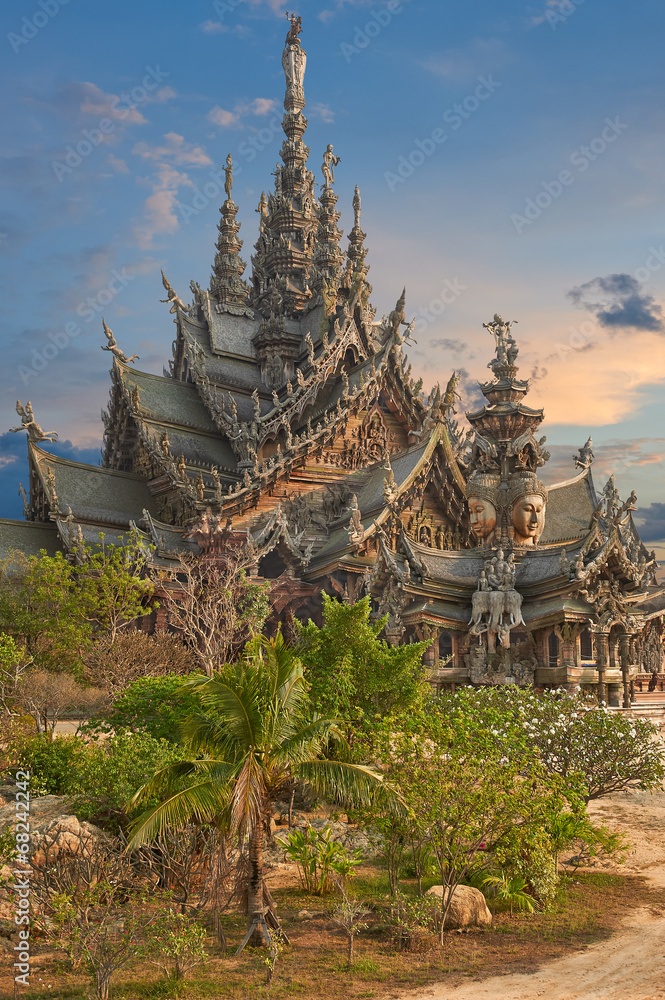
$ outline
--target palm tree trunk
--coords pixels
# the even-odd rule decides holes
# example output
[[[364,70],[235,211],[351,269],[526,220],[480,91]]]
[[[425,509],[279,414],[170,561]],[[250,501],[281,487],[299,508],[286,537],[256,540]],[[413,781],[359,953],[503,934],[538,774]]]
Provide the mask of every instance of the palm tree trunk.
[[[248,929],[250,928],[257,914],[265,910],[264,897],[263,856],[264,840],[264,830],[263,817],[261,817],[255,825],[251,833],[249,844],[249,877],[247,893],[247,911]],[[261,945],[266,944],[261,931],[257,926],[250,941],[251,945]]]

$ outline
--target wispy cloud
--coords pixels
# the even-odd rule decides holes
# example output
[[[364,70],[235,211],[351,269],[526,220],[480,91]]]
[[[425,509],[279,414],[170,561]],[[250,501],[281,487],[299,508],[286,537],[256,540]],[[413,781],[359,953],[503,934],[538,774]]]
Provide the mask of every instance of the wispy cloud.
[[[144,141],[136,143],[132,149],[133,153],[145,159],[158,161],[165,159],[171,160],[175,165],[185,165],[202,166],[211,164],[212,160],[201,146],[197,146],[186,143],[184,137],[174,132],[169,132],[163,136],[165,142],[160,145],[152,145]]]
[[[235,105],[233,110],[224,109],[217,105],[211,109],[207,116],[209,121],[222,128],[240,127],[243,123],[243,119],[248,116],[263,116],[273,111],[277,105],[276,99],[259,97],[254,99],[250,102],[240,102]]]
[[[512,59],[511,53],[499,38],[475,38],[465,47],[448,49],[438,55],[432,56],[422,63],[423,67],[434,75],[453,81],[465,82],[491,70],[495,70],[503,66]]]

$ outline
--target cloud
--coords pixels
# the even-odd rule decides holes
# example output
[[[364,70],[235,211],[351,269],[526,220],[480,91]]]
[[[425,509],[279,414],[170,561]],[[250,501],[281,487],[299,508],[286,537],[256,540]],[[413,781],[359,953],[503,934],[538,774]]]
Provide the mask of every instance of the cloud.
[[[634,517],[637,526],[641,537],[644,542],[651,542],[665,539],[665,503],[659,502],[654,502],[648,507],[640,508],[638,512]]]
[[[91,114],[101,117],[119,118],[118,107],[121,103],[122,111],[122,120],[124,124],[146,124],[147,120],[136,107],[132,108],[121,102],[120,96],[112,93],[106,93],[94,84],[90,82],[85,82],[78,84],[72,84],[70,92],[75,100],[78,93],[80,97],[80,111],[85,114]]]
[[[273,111],[278,104],[274,99],[259,97],[249,102],[240,102],[234,107],[233,111],[224,109],[217,105],[211,109],[207,116],[209,121],[223,128],[238,127],[242,124],[242,118],[248,115],[263,116]]]
[[[474,79],[480,74],[495,70],[509,62],[512,57],[501,40],[494,38],[485,39],[476,38],[463,48],[449,49],[438,55],[432,56],[422,63],[424,68],[436,76],[455,81],[464,81]]]
[[[116,173],[129,174],[130,172],[129,168],[124,160],[116,157],[113,154],[109,154],[108,161],[113,169]]]
[[[180,224],[176,211],[179,187],[194,185],[186,173],[179,171],[167,164],[161,163],[155,175],[148,182],[153,188],[153,192],[146,200],[144,205],[145,215],[142,221],[135,226],[134,232],[139,248],[144,250],[152,248],[155,236],[176,232]]]
[[[468,345],[461,340],[457,339],[444,338],[440,338],[430,342],[430,348],[440,348],[451,351],[455,353],[461,353],[466,351]]]
[[[567,296],[575,306],[593,313],[598,323],[609,330],[627,328],[648,331],[660,331],[664,330],[661,308],[655,301],[653,297],[643,292],[639,282],[631,275],[624,273],[617,273],[602,277],[597,277],[582,285],[575,287],[568,292]]]
[[[200,30],[207,34],[220,33],[227,30],[220,21],[206,20],[199,25]]]
[[[29,482],[29,472],[27,456],[26,434],[0,434],[0,516],[23,520],[23,506],[18,494],[18,485],[20,480],[27,491]],[[45,445],[47,450],[54,454],[76,461],[94,465],[99,465],[99,447],[89,448],[77,448],[70,440]]]
[[[593,444],[594,458],[592,472],[597,486],[612,474],[622,477],[632,468],[659,464],[665,460],[665,438],[636,438],[634,439],[615,439],[599,444]],[[573,458],[584,441],[575,444],[547,446],[552,456],[542,471],[542,477],[549,483],[559,482],[573,477],[579,470],[575,467]]]
[[[137,142],[131,151],[145,159],[158,161],[166,158],[171,159],[177,165],[203,166],[212,164],[212,160],[201,146],[194,146],[186,143],[184,137],[174,132],[170,132],[164,135],[165,143],[157,146],[152,146],[145,141]]]
[[[223,128],[239,126],[239,118],[236,113],[223,109],[217,105],[211,109],[208,115],[208,119],[213,123]]]
[[[328,124],[334,123],[335,119],[335,112],[326,104],[318,103],[309,106],[309,113],[311,117],[317,118]]]

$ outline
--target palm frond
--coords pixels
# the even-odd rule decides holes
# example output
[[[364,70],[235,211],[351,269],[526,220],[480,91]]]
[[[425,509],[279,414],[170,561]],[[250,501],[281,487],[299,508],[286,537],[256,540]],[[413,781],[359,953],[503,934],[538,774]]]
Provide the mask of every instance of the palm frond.
[[[355,805],[367,805],[371,803],[374,791],[383,784],[383,775],[369,767],[347,762],[318,759],[300,762],[292,769],[295,775],[310,785],[316,792],[342,804]]]
[[[130,827],[130,840],[127,848],[132,849],[155,839],[161,831],[169,827],[180,829],[193,819],[199,822],[211,822],[220,816],[227,806],[230,796],[228,786],[220,786],[207,779],[199,783],[176,792],[159,804],[143,813]]]

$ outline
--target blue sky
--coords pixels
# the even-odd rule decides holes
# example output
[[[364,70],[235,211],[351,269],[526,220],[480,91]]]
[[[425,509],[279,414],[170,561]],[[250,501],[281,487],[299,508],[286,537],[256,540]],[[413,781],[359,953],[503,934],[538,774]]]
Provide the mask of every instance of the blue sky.
[[[645,535],[665,555],[663,379],[665,375],[665,237],[662,209],[665,142],[662,43],[665,9],[653,0],[630,6],[619,0],[448,3],[341,0],[303,2],[296,11],[302,15],[310,163],[320,180],[321,153],[330,141],[341,160],[335,176],[343,229],[350,229],[352,188],[360,186],[375,306],[387,314],[406,284],[408,316],[418,317],[417,345],[409,355],[426,388],[462,367],[469,400],[479,379],[485,379],[492,342],[482,326],[495,312],[516,320],[522,373],[533,377],[530,404],[544,406],[551,454],[549,482],[572,475],[572,453],[593,434],[598,484],[614,469],[622,496],[636,489]],[[235,161],[234,189],[247,263],[256,237],[256,205],[278,157],[284,83],[281,65],[286,5],[273,0],[85,3],[81,0],[27,0],[2,4],[3,149],[0,194],[0,256],[2,260],[2,428],[15,427],[14,400],[30,398],[42,426],[58,430],[67,454],[96,462],[101,438],[100,412],[108,397],[108,356],[100,352],[102,313],[126,352],[140,354],[139,368],[160,373],[169,356],[173,332],[158,273],[162,267],[181,296],[188,300],[190,279],[208,284],[220,202],[218,174],[228,151]],[[16,481],[26,479],[25,444],[18,435],[0,434],[0,515],[21,516]]]

